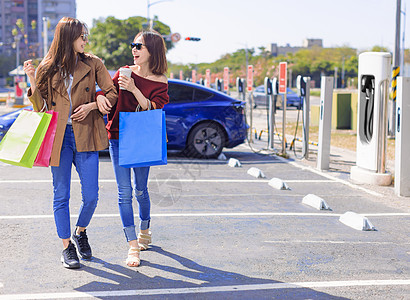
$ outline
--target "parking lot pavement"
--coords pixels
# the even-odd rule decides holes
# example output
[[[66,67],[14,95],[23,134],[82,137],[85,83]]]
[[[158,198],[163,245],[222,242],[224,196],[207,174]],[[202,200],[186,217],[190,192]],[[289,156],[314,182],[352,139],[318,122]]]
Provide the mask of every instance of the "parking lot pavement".
[[[152,204],[153,245],[149,250],[141,253],[142,263],[138,268],[125,267],[127,247],[122,231],[116,200],[118,194],[109,156],[100,156],[100,200],[94,217],[87,231],[94,255],[91,261],[82,261],[82,268],[75,270],[64,269],[59,261],[62,246],[56,236],[51,205],[52,192],[50,170],[46,168],[25,169],[0,163],[0,224],[2,231],[0,266],[0,299],[44,299],[79,298],[120,299],[141,296],[159,299],[368,299],[408,299],[410,295],[410,210],[407,199],[389,196],[368,186],[357,186],[332,172],[321,173],[297,160],[285,160],[277,156],[256,154],[246,144],[224,152],[226,159],[237,158],[243,166],[236,168],[229,167],[226,160],[205,160],[189,159],[176,154],[168,156],[168,165],[153,167],[150,173],[149,187]],[[340,222],[339,217],[347,211],[351,211],[367,216],[377,231],[358,231]],[[333,210],[320,211],[301,203],[306,194],[314,194],[324,199]],[[80,204],[80,189],[78,177],[73,170],[71,209],[74,223]],[[267,183],[276,177],[285,181],[291,190],[276,190]],[[250,167],[258,168],[267,177],[258,179],[246,173]]]

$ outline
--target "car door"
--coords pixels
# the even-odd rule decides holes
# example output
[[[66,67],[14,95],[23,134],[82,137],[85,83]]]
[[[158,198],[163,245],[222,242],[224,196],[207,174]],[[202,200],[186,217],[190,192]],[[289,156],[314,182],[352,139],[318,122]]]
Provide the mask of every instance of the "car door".
[[[193,109],[186,105],[192,103],[194,93],[193,88],[182,84],[178,84],[169,82],[168,89],[169,103],[164,106],[164,110],[166,115],[166,123],[168,143],[168,149],[183,149],[185,146],[186,137],[188,130],[185,120],[186,115]]]
[[[173,82],[169,82],[168,90],[169,98],[169,103],[163,107],[166,115],[166,120],[168,139],[168,148],[177,150],[185,148],[188,134],[192,127],[194,125],[200,120],[206,119],[211,111],[213,116],[217,110],[215,106],[209,100],[214,97],[213,93],[200,88],[197,88],[193,85]]]

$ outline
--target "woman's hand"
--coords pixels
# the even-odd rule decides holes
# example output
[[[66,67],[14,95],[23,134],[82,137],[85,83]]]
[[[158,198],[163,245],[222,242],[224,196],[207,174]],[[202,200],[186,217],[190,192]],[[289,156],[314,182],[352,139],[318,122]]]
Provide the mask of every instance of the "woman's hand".
[[[112,106],[112,105],[108,99],[104,96],[102,95],[98,95],[96,99],[97,105],[97,106],[99,110],[102,114],[109,114],[111,110]]]
[[[83,104],[79,106],[75,109],[73,114],[71,115],[71,119],[74,121],[80,122],[84,120],[87,116],[92,109],[93,111],[93,107],[95,107],[95,104],[93,103],[89,103],[87,104]]]
[[[120,75],[118,81],[119,86],[124,89],[127,90],[132,93],[140,105],[143,110],[147,110],[148,108],[148,100],[135,85],[134,81],[133,79],[123,75]]]
[[[122,88],[131,92],[133,92],[136,88],[135,84],[133,79],[123,75],[120,75],[118,81],[119,86]]]
[[[33,65],[32,64],[32,60],[26,60],[24,63],[23,70],[27,75],[30,82],[31,87],[32,85],[32,87],[33,92],[36,86],[35,83],[35,69]]]

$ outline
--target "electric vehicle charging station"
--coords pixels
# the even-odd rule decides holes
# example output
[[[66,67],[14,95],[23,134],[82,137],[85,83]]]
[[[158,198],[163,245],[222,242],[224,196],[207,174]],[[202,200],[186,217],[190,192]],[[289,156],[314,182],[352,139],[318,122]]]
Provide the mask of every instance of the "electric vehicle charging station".
[[[331,130],[332,104],[334,78],[322,76],[321,81],[320,109],[319,126],[319,132],[317,165],[317,169],[322,170],[329,170],[330,154]]]
[[[244,88],[245,80],[240,78],[241,77],[237,77],[236,80],[236,86],[238,94],[239,99],[245,101],[245,90]]]
[[[222,91],[223,83],[222,79],[216,78],[215,82],[215,86],[216,90],[221,92]]]
[[[273,100],[274,114],[276,114],[276,110],[277,98],[279,94],[279,85],[278,80],[275,76],[272,80],[272,90]]]
[[[311,77],[303,77],[300,75],[298,75],[296,81],[298,93],[299,97],[303,97],[303,102],[302,107],[303,111],[303,115],[302,150],[302,157],[308,159],[309,149],[309,130],[310,120],[309,116],[310,108],[310,83]]]
[[[275,110],[273,100],[273,91],[272,80],[267,77],[265,77],[264,82],[265,93],[268,101],[268,149],[273,151],[274,147],[274,133],[275,115],[274,117]]]
[[[395,155],[395,194],[401,196],[410,197],[410,161],[407,156],[410,146],[410,77],[398,77],[397,82],[396,114]]]
[[[366,52],[359,55],[359,64],[358,77],[359,85],[357,135],[356,166],[352,166],[350,176],[352,180],[362,183],[387,186],[391,184],[392,178],[391,174],[385,170],[386,160],[387,132],[387,104],[390,78],[391,74],[391,54],[386,52]]]

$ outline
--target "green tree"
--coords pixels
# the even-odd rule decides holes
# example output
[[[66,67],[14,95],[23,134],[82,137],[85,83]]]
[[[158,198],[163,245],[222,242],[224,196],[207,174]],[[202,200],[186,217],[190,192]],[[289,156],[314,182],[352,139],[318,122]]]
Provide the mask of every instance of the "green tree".
[[[375,46],[370,50],[373,52],[389,52],[387,48],[382,46]]]
[[[299,74],[305,76],[309,76],[316,82],[316,86],[320,86],[320,78],[322,75],[329,76],[333,76],[334,74],[335,67],[337,67],[339,73],[342,72],[343,66],[345,71],[345,80],[351,77],[357,76],[357,52],[354,48],[344,47],[332,48],[326,48],[314,47],[311,49],[302,49],[295,53],[293,60],[293,74]]]
[[[278,63],[284,61],[288,63],[288,69],[292,69],[292,74],[293,80],[297,75],[310,76],[313,81],[314,79],[316,88],[320,86],[321,76],[334,76],[336,66],[338,69],[338,77],[341,81],[341,72],[344,70],[345,85],[352,80],[357,80],[358,70],[358,53],[356,49],[345,46],[334,48],[327,48],[315,47],[307,49],[302,49],[294,53],[289,53],[275,57],[268,56],[263,47],[259,47],[260,55],[255,55],[255,49],[248,49],[248,63],[254,65],[254,82],[255,86],[263,84],[265,77],[278,77]],[[170,63],[170,71],[178,76],[179,70],[183,70],[185,77],[191,77],[191,70],[196,69],[199,75],[204,75],[206,69],[210,69],[212,74],[216,77],[223,78],[223,67],[229,67],[231,83],[238,77],[246,78],[246,53],[245,49],[239,49],[233,53],[227,53],[214,62],[210,63],[191,64],[185,65]],[[379,51],[388,52],[387,48],[376,46],[369,51]],[[410,62],[410,50],[405,50],[405,61]]]
[[[105,19],[93,20],[93,26],[90,31],[89,43],[87,51],[92,53],[103,59],[107,68],[114,70],[124,65],[132,64],[133,60],[130,45],[137,33],[143,30],[143,24],[147,22],[146,18],[140,17],[138,16],[129,18],[125,20],[120,20],[110,16]],[[153,29],[157,31],[164,36],[171,33],[170,27],[158,21],[155,21]],[[173,43],[166,41],[167,50],[173,48]]]

